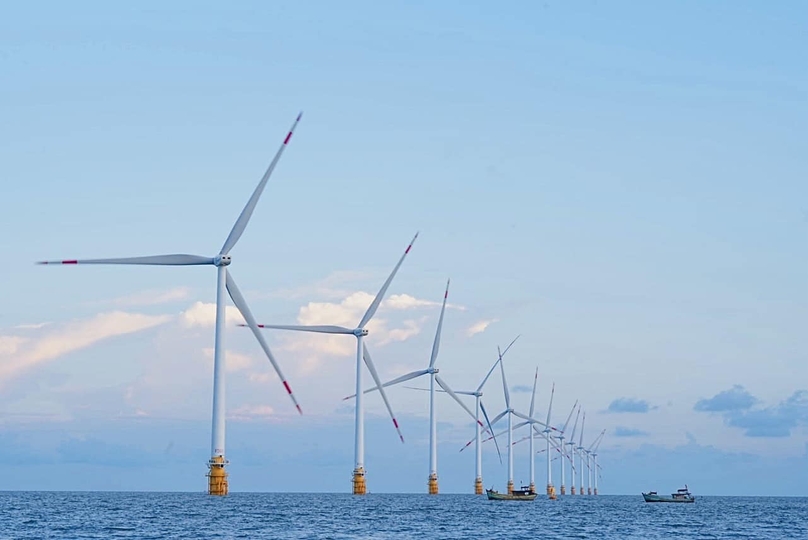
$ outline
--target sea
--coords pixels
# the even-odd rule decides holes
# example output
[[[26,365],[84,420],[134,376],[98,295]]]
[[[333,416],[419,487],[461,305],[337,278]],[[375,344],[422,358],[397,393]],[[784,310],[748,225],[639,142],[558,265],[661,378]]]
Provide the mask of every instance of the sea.
[[[96,492],[0,492],[2,519],[0,539],[346,539],[529,539],[533,538],[652,539],[808,539],[808,498],[742,497],[697,497],[695,504],[648,504],[639,496],[567,496],[555,501],[539,498],[534,501],[489,501],[482,495],[371,494],[359,498],[348,494],[298,493],[235,493],[221,498],[199,493]]]

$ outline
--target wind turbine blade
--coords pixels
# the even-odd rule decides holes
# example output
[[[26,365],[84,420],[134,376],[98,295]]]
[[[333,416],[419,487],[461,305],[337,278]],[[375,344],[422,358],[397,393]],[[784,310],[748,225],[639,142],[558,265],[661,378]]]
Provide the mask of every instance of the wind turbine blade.
[[[477,420],[476,416],[460,399],[457,395],[448,385],[445,381],[436,374],[435,376],[435,380],[445,392],[453,398],[476,422],[483,426],[482,422]]]
[[[428,373],[428,370],[419,370],[401,376],[385,383],[363,391],[363,395],[381,388],[387,387],[419,377]],[[342,399],[345,400],[356,398],[356,394],[353,394]]]
[[[501,369],[501,373],[503,386],[503,390],[506,403],[506,408],[510,409],[510,398],[509,391],[506,380],[504,369],[504,365],[502,361],[502,353],[498,346],[499,360],[499,364]]]
[[[299,331],[318,333],[337,334],[353,334],[353,330],[344,327],[331,325],[312,325],[308,326],[302,325],[274,325],[258,324],[257,328]],[[241,324],[238,326],[247,326],[249,325]]]
[[[221,256],[228,254],[238,241],[243,233],[249,221],[268,180],[293,134],[296,127],[302,116],[302,112],[300,112],[276,154],[235,223],[220,251]]]
[[[575,409],[578,403],[578,400],[576,400],[565,422],[561,431],[562,433],[566,433],[566,430],[568,426],[568,424],[571,419],[572,415],[575,411]]]
[[[518,335],[505,349],[505,350],[500,353],[498,359],[494,363],[489,371],[478,387],[477,392],[481,391],[484,385],[493,372],[497,365],[497,364],[501,362],[501,358],[510,348],[516,341],[520,336]]]
[[[245,300],[239,290],[229,271],[226,271],[226,287],[230,297],[237,308],[244,318],[276,372],[288,394],[300,414],[302,414],[302,410],[299,405],[278,363],[274,357],[270,349],[258,327],[252,314]]]
[[[434,367],[438,354],[440,343],[440,338],[448,294],[450,280],[447,281],[446,287],[438,324],[431,355],[429,367]]]
[[[387,279],[359,323],[358,328],[364,328],[365,326],[373,316],[377,310],[387,290],[409,251],[417,238],[419,233],[417,232]]]
[[[507,347],[502,351],[501,356],[505,354],[518,339],[519,339],[520,335],[517,335]]]
[[[36,263],[42,265],[65,265],[88,264],[107,264],[130,265],[156,265],[175,266],[198,265],[214,265],[214,259],[210,257],[206,257],[186,254],[170,254],[164,255],[118,258],[90,259],[55,260],[53,261],[41,261]]]
[[[494,363],[489,371],[478,387],[476,392],[481,392],[482,389],[484,385],[495,369],[500,361],[499,357]]]
[[[496,423],[508,414],[509,410],[507,408],[506,410],[497,415],[492,422],[489,423],[492,425],[496,425]]]
[[[538,372],[538,368],[537,366],[534,378],[534,382],[529,410],[529,416],[532,417],[534,412],[535,397],[536,391]]]
[[[482,400],[480,400],[480,408],[485,418],[488,429],[494,438],[494,441],[497,452],[499,459],[501,465],[502,463],[502,458],[501,454],[496,437],[494,435],[494,431],[492,427],[492,423],[490,421],[484,406]]]
[[[477,394],[476,392],[468,391],[455,391],[456,394],[461,395],[476,396]],[[425,388],[406,386],[402,387],[404,388],[416,390],[423,391],[429,391],[429,389]],[[445,393],[445,391],[441,389],[436,389],[436,393],[437,392]]]
[[[544,427],[547,428],[547,425],[542,422],[535,419],[529,416],[514,410],[514,411],[511,412],[516,416],[531,423],[539,425]]]
[[[363,342],[363,358],[366,365],[379,390],[383,400],[402,443],[405,441],[400,430],[399,425],[394,414],[385,391],[384,391],[382,383],[377,371],[373,363],[367,348]]]
[[[551,393],[551,397],[547,415],[546,426],[550,426],[550,420],[552,408],[553,399],[554,395],[554,384],[553,382]]]

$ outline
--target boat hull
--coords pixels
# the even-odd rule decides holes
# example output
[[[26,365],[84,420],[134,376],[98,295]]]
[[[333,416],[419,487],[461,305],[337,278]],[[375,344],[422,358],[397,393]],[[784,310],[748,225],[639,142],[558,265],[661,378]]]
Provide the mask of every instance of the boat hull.
[[[652,503],[694,503],[695,499],[694,496],[677,498],[667,497],[651,494],[642,493],[645,502]]]
[[[489,500],[502,500],[525,501],[533,501],[537,497],[537,493],[513,493],[515,494],[500,493],[493,490],[486,490],[486,493]]]

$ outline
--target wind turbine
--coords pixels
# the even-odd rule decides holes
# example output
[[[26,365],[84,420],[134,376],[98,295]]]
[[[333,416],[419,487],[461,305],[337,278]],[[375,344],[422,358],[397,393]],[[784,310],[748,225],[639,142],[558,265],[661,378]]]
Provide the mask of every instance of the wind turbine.
[[[557,438],[559,439],[559,447],[561,450],[562,457],[561,462],[561,477],[560,494],[565,496],[566,492],[564,481],[565,481],[565,473],[564,464],[565,450],[564,435],[573,414],[578,403],[578,401],[576,400]]]
[[[535,493],[535,462],[534,439],[534,430],[532,424],[529,428],[529,443],[530,465],[530,484],[529,486],[531,493]],[[534,382],[528,416],[533,417],[535,401],[535,397],[538,374],[538,366],[534,376]],[[549,442],[548,444],[548,455],[549,453]]]
[[[552,458],[550,450],[551,439],[550,432],[550,420],[554,395],[554,382],[552,386],[551,394],[545,426],[544,433],[546,439],[547,463],[547,480],[546,493],[550,499],[556,499],[556,495],[554,486],[552,482],[552,475],[551,460]]]
[[[418,236],[417,232],[358,324],[354,329],[339,326],[329,325],[304,326],[300,325],[258,325],[259,328],[287,330],[331,334],[342,334],[355,336],[357,341],[355,385],[356,404],[355,415],[355,464],[352,483],[354,495],[366,495],[366,486],[364,462],[364,416],[362,384],[362,363],[363,359],[375,382],[402,442],[403,438],[397,421],[382,386],[382,384],[367,348],[364,344],[364,337],[368,335],[367,325],[378,309],[388,288]]]
[[[460,399],[444,380],[438,375],[439,371],[435,366],[439,350],[441,334],[449,288],[449,281],[447,281],[446,287],[429,364],[426,369],[414,371],[377,386],[364,391],[364,394],[411,380],[424,375],[429,375],[430,379],[429,396],[429,420],[430,424],[429,447],[429,461],[428,494],[438,494],[437,457],[437,433],[435,409],[435,382],[464,409],[471,417],[476,419],[475,415]],[[344,399],[348,400],[356,396],[352,395]]]
[[[247,225],[270,176],[289,142],[301,117],[301,112],[297,117],[276,154],[235,223],[218,254],[212,257],[184,254],[179,254],[118,258],[45,261],[37,264],[67,265],[98,264],[132,265],[183,266],[211,265],[217,268],[216,310],[215,321],[211,457],[208,463],[208,493],[212,495],[227,495],[229,488],[225,467],[229,462],[225,457],[225,369],[224,336],[226,291],[246,321],[275,370],[298,411],[302,414],[300,407],[281,369],[260,332],[249,308],[227,268],[231,263],[230,253],[242,235]]]
[[[512,494],[514,485],[513,482],[513,430],[512,417],[516,416],[531,423],[536,423],[544,425],[534,419],[515,410],[511,407],[509,391],[505,375],[504,366],[502,359],[503,354],[498,347],[499,361],[503,385],[503,389],[506,405],[506,409],[498,415],[491,423],[491,426],[495,424],[502,418],[507,415],[508,419],[508,474],[507,493]]]
[[[575,480],[576,476],[576,470],[574,458],[575,458],[575,441],[574,443],[575,434],[580,416],[581,411],[581,407],[579,404],[578,410],[572,432],[570,438],[570,442],[566,443],[569,447],[569,456],[571,463],[571,496],[576,494]]]
[[[476,473],[475,480],[475,495],[483,495],[482,464],[482,446],[481,433],[480,411],[482,411],[495,444],[501,463],[501,456],[498,444],[490,421],[482,401],[482,389],[485,384],[503,357],[520,336],[517,336],[505,349],[494,363],[475,391],[456,391],[457,394],[471,395],[475,397],[476,409],[475,421],[476,433],[473,442],[475,442]],[[470,441],[459,451],[462,451],[470,445],[472,441]]]
[[[579,475],[580,479],[580,488],[579,495],[585,495],[584,486],[584,448],[582,444],[585,422],[586,412],[583,413],[581,431],[579,440],[579,444],[577,448],[579,455],[579,459],[580,471]]]
[[[605,434],[606,430],[604,429],[591,445],[588,453],[592,456],[593,460],[594,482],[594,495],[598,495],[598,485],[597,481],[598,477],[598,472],[597,470],[599,467],[597,463],[597,450]]]

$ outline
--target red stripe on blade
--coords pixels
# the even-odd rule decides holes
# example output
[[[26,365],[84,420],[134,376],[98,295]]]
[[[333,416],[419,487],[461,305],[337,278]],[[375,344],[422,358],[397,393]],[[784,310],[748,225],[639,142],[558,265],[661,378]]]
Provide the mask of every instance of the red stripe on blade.
[[[399,426],[399,425],[396,419],[394,417],[392,420],[394,424],[394,425],[398,430]]]
[[[292,135],[292,134],[291,130],[287,135],[283,143],[285,145],[287,144],[290,139]]]
[[[412,244],[411,244],[406,248],[405,253],[406,254],[408,254],[412,246]]]
[[[283,384],[287,392],[291,395],[292,393],[292,391],[289,385],[286,381],[283,381]]]
[[[66,260],[62,261],[62,264],[76,264],[79,262],[76,260]]]

